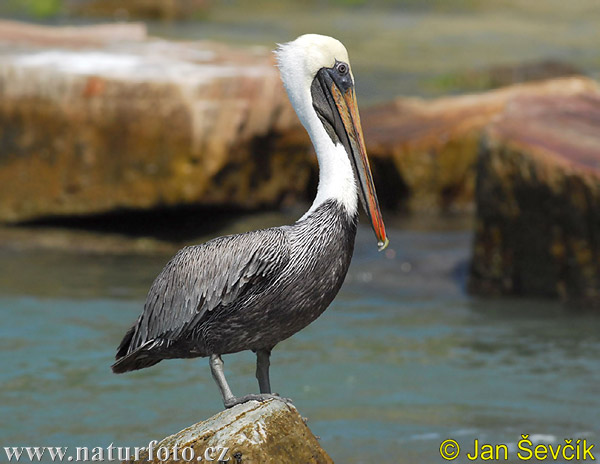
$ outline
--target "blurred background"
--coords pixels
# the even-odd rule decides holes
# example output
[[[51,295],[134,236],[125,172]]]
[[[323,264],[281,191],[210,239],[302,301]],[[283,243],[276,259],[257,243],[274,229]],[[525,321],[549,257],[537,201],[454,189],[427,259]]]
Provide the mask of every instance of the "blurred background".
[[[515,456],[520,434],[529,434],[534,443],[563,443],[566,437],[599,442],[600,268],[600,6],[596,0],[452,0],[227,1],[193,0],[1,0],[0,13],[0,395],[3,446],[143,446],[219,412],[221,400],[205,359],[171,361],[121,377],[109,371],[118,342],[139,314],[154,277],[180,247],[222,235],[293,222],[308,208],[316,191],[317,169],[312,148],[282,89],[271,52],[277,45],[309,32],[335,36],[346,45],[351,58],[367,146],[390,240],[389,249],[379,254],[366,220],[360,225],[352,267],[338,297],[320,319],[273,350],[271,376],[275,390],[292,399],[335,462],[355,463],[442,462],[438,449],[442,441],[506,443]],[[256,391],[253,354],[243,353],[224,357],[232,389],[239,394]]]

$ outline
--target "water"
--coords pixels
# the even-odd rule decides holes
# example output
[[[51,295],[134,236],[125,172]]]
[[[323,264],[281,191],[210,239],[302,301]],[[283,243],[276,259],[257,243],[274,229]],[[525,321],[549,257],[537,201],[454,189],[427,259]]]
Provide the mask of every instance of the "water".
[[[437,451],[442,440],[452,437],[466,448],[475,440],[508,444],[513,452],[522,432],[549,444],[572,437],[599,441],[600,373],[600,335],[596,316],[569,312],[554,302],[529,300],[479,300],[466,295],[464,289],[471,234],[462,226],[442,221],[443,227],[390,218],[390,250],[378,254],[371,231],[361,227],[349,276],[339,296],[323,316],[306,329],[275,348],[272,360],[272,384],[276,390],[292,399],[335,462],[354,463],[442,462]],[[148,287],[169,256],[120,256],[50,252],[0,251],[0,361],[1,447],[23,445],[82,446],[143,446],[220,411],[220,398],[205,359],[166,361],[150,369],[119,376],[109,372],[117,343],[139,313]],[[233,390],[239,394],[256,391],[252,353],[225,356],[226,368]]]

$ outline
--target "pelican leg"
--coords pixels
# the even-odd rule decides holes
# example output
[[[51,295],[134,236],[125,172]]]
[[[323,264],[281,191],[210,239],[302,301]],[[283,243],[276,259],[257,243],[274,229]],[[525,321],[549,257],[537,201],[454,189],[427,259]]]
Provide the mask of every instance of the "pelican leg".
[[[245,402],[253,400],[261,402],[271,399],[278,399],[291,404],[291,400],[286,398],[282,398],[277,395],[269,393],[251,394],[240,397],[234,396],[226,380],[223,367],[224,365],[220,355],[214,354],[210,356],[209,361],[212,375],[219,388],[223,399],[223,403],[226,409]]]
[[[256,351],[257,360],[256,369],[256,377],[258,381],[259,387],[261,393],[272,393],[270,382],[269,374],[270,360],[271,349],[261,349]]]
[[[226,408],[228,403],[235,398],[229,386],[225,377],[223,368],[224,364],[220,356],[221,355],[213,354],[210,357],[209,362],[213,378],[216,382],[222,396],[223,401]]]

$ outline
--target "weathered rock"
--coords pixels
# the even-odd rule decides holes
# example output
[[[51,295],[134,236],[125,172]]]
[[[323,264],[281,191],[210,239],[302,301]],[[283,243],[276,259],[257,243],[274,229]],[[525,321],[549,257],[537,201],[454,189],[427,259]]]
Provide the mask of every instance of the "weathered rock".
[[[305,142],[301,151],[293,142],[281,147],[279,135],[298,123],[284,92],[270,52],[264,49],[241,50],[210,43],[177,43],[154,40],[146,42],[130,42],[82,51],[69,49],[55,50],[4,51],[0,56],[0,221],[11,222],[50,216],[89,214],[122,209],[191,204],[256,208],[277,205],[289,196],[303,195],[311,173]]]
[[[597,84],[592,80],[585,78],[566,78],[537,83],[523,84],[484,93],[430,100],[400,98],[389,104],[367,109],[362,118],[367,146],[372,163],[380,200],[386,207],[400,210],[434,212],[453,210],[472,210],[475,187],[475,177],[479,147],[479,141],[486,126],[499,116],[514,99],[524,96],[544,96],[549,98],[589,94],[597,91]]]
[[[217,461],[221,452],[228,463],[261,464],[334,463],[320,446],[316,438],[305,424],[295,407],[278,400],[270,400],[263,403],[252,401],[221,412],[206,421],[198,423],[164,439],[154,447],[152,457],[147,450],[140,455],[138,459],[132,459],[126,463],[172,463],[181,462],[182,457],[187,461],[196,461],[199,455],[204,461]],[[194,456],[194,459],[187,459],[188,456]],[[208,451],[207,459],[203,458]]]
[[[471,270],[470,288],[474,293],[558,296],[587,305],[600,306],[600,91],[580,95],[562,96],[535,95],[523,95],[513,98],[499,119],[489,126],[479,159],[477,184],[477,225]]]

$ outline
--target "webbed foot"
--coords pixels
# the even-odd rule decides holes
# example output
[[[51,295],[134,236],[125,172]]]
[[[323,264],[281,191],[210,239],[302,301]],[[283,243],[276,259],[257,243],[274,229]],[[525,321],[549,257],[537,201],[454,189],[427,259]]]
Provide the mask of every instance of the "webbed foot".
[[[246,402],[254,400],[255,401],[263,402],[270,399],[277,399],[287,404],[293,404],[291,399],[282,397],[277,394],[265,393],[259,394],[251,394],[240,397],[231,397],[224,400],[224,405],[226,409],[230,408],[236,405],[245,403]]]

